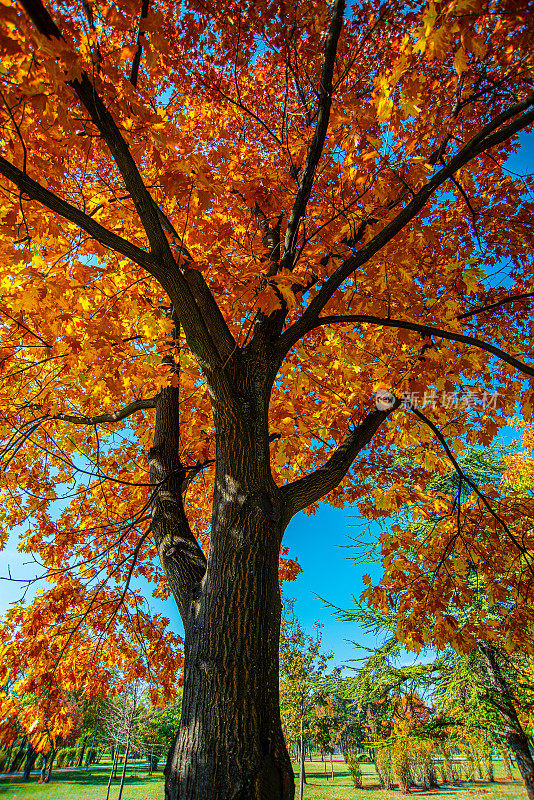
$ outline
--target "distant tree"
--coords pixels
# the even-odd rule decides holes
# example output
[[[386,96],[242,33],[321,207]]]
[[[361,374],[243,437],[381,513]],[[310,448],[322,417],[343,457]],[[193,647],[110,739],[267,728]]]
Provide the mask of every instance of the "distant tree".
[[[346,761],[348,753],[360,747],[363,743],[363,732],[359,717],[359,710],[353,702],[342,696],[339,687],[343,682],[337,669],[334,674],[324,680],[325,691],[318,699],[311,725],[311,734],[314,740],[321,749],[330,755],[331,774],[334,778],[332,756],[336,748],[340,746]]]
[[[98,696],[88,699],[83,697],[80,704],[82,717],[81,732],[82,739],[78,744],[76,766],[80,768],[84,765],[84,759],[87,764],[92,758],[95,742],[105,701],[104,696]]]
[[[63,712],[59,730],[46,716],[47,699],[25,694],[18,694],[16,683],[6,688],[3,699],[3,706],[6,715],[3,720],[2,731],[2,742],[11,746],[11,759],[6,764],[6,769],[11,772],[23,771],[23,779],[27,781],[40,753],[43,757],[40,782],[46,783],[50,781],[54,759],[59,749],[67,744],[73,744],[80,733],[82,722],[82,716],[79,702],[73,693],[64,691],[58,686],[54,690],[62,699]]]
[[[385,524],[379,554],[384,573],[379,583],[366,589],[361,596],[362,601],[383,612],[391,623],[390,632],[409,650],[419,651],[422,647],[451,648],[460,654],[476,650],[484,668],[486,688],[499,712],[506,742],[516,759],[529,797],[534,800],[534,760],[516,707],[518,699],[506,676],[511,653],[534,655],[534,604],[531,597],[534,584],[534,491],[532,450],[526,447],[522,453],[512,454],[505,448],[494,445],[483,449],[467,447],[461,457],[455,457],[443,441],[448,459],[436,463],[435,476],[423,485],[417,483],[417,471],[413,477],[413,488],[418,501],[398,509],[394,523]],[[532,443],[532,431],[527,425],[524,438]],[[511,541],[519,547],[512,555]]]
[[[286,603],[281,629],[280,644],[280,707],[283,731],[287,741],[296,744],[299,764],[299,798],[302,799],[305,780],[304,747],[312,720],[316,715],[317,706],[324,705],[326,692],[323,682],[327,667],[327,663],[332,655],[321,653],[321,626],[316,622],[314,634],[310,635],[305,633],[294,613],[293,603]]]
[[[120,747],[124,746],[123,762],[118,795],[118,800],[121,799],[129,756],[132,745],[137,747],[140,740],[139,731],[148,714],[148,690],[138,682],[126,686],[122,692],[106,702],[102,714],[102,729],[104,737],[113,745],[113,762],[108,783],[106,800],[109,800],[110,791],[113,778],[116,772],[119,755]]]
[[[383,643],[370,652],[354,675],[343,680],[345,694],[367,709],[368,731],[375,739],[375,746],[382,739],[411,737],[420,741],[426,739],[439,743],[451,778],[450,764],[444,748],[449,740],[464,747],[467,753],[477,748],[486,759],[488,778],[493,774],[489,754],[494,745],[502,754],[504,745],[514,753],[522,775],[528,764],[528,741],[520,720],[528,720],[534,708],[534,678],[531,656],[519,653],[509,654],[496,644],[481,643],[467,654],[458,653],[450,646],[433,655],[428,662],[411,665],[400,664],[399,659],[405,653],[403,645],[396,637],[397,619],[394,614],[360,606],[349,612],[340,612],[342,618],[357,622],[369,631],[383,638]],[[427,705],[420,705],[418,698],[423,697],[433,706],[433,713],[429,714]],[[517,738],[511,739],[507,732],[513,723]],[[493,662],[492,670],[487,670],[488,648]],[[495,670],[498,674],[500,683],[496,687],[493,676]]]
[[[311,733],[315,742],[319,747],[323,753],[327,753],[330,757],[331,777],[334,778],[332,756],[339,739],[340,730],[339,721],[335,713],[334,702],[332,695],[326,695],[323,701],[319,700],[315,709],[315,716],[312,720]]]
[[[156,708],[151,708],[139,726],[136,738],[136,743],[140,750],[147,758],[150,772],[157,768],[158,763],[162,757],[166,757],[179,726],[181,711],[182,691],[178,690],[176,700],[160,709]]]

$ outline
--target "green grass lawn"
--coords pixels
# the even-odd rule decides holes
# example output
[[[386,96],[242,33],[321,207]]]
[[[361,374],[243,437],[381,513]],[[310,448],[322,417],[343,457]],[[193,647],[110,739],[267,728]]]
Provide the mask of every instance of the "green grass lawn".
[[[37,784],[37,776],[27,783],[11,778],[0,779],[0,798],[7,800],[94,800],[105,800],[109,772],[76,772],[53,775],[50,784],[41,786]],[[304,800],[399,800],[402,796],[398,791],[380,791],[374,765],[362,764],[364,789],[354,790],[344,762],[334,762],[334,781],[327,777],[330,773],[330,764],[326,775],[323,763],[306,761],[307,784],[304,788]],[[501,780],[500,764],[496,764],[496,784],[491,785],[481,781],[455,787],[449,786],[428,792],[412,790],[413,796],[420,800],[488,800],[526,800],[526,792],[518,781],[511,783]],[[133,769],[128,771],[122,798],[126,800],[163,800],[163,778],[161,773],[149,776],[138,767],[135,775]],[[116,779],[113,784],[110,800],[116,800],[120,780]]]
[[[334,780],[326,779],[322,762],[306,762],[307,784],[304,788],[304,800],[397,800],[406,796],[397,791],[387,791],[379,789],[377,773],[373,765],[362,764],[363,789],[356,790],[353,786],[345,764],[341,762],[334,762]],[[497,783],[492,785],[482,781],[474,783],[464,784],[458,787],[447,786],[427,792],[411,789],[411,795],[419,800],[468,800],[526,800],[527,796],[522,784],[518,782],[511,783],[501,780],[500,763],[495,763],[495,770]]]

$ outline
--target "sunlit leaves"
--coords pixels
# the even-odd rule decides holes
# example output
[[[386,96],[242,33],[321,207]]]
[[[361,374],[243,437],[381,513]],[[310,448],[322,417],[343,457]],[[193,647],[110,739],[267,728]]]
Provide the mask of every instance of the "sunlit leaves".
[[[266,234],[279,228],[281,243],[314,135],[325,32],[331,13],[330,3],[305,2],[277,7],[267,2],[153,2],[140,29],[139,2],[100,0],[89,5],[47,2],[63,38],[40,35],[18,5],[3,5],[0,21],[0,138],[3,157],[109,231],[148,251],[148,239],[130,194],[97,127],[73,94],[72,83],[85,71],[112,116],[155,202],[171,223],[168,245],[180,271],[184,268],[181,240],[207,283],[239,347],[250,341],[256,317],[287,310],[289,326],[343,261],[374,239],[451,155],[531,85],[533,20],[523,9],[501,3],[490,14],[475,0],[412,4],[359,3],[345,19],[334,74],[333,105],[323,153],[297,239],[297,253],[292,271],[276,268],[276,248]],[[187,468],[206,465],[186,489],[185,506],[194,532],[208,548],[215,440],[209,395],[191,342],[173,335],[170,301],[150,274],[1,179],[0,204],[2,535],[24,524],[23,547],[55,574],[52,587],[6,623],[5,637],[47,635],[56,626],[57,641],[65,644],[78,616],[85,621],[74,637],[67,685],[80,685],[94,649],[109,623],[124,655],[116,655],[109,644],[91,691],[110,689],[106,661],[130,659],[137,672],[150,672],[158,659],[176,668],[178,641],[167,637],[163,620],[139,607],[138,586],[120,597],[127,578],[148,580],[159,599],[168,594],[148,532],[150,489],[146,453],[152,443],[153,410],[138,411],[120,424],[73,424],[71,419],[109,413],[178,383],[181,395],[180,457]],[[486,341],[527,359],[532,332],[526,305],[509,304],[465,320],[465,312],[529,290],[532,280],[532,184],[508,173],[505,160],[518,145],[514,139],[468,163],[427,202],[420,214],[342,284],[326,308],[328,315],[352,313],[423,322],[451,331],[474,331]],[[291,350],[275,381],[269,408],[271,471],[278,486],[320,466],[372,408],[377,385],[420,400],[459,452],[461,437],[487,444],[512,413],[525,386],[511,369],[482,351],[440,338],[366,323],[317,327]],[[369,516],[382,517],[422,498],[429,472],[441,468],[435,439],[402,408],[374,435],[373,446],[327,498],[336,506],[356,501]],[[28,681],[54,673],[59,650],[32,645]],[[391,542],[384,543],[389,580],[396,588],[406,566]],[[429,546],[429,559],[438,560],[451,535],[444,524]],[[464,399],[472,392],[497,394],[495,406],[467,405]],[[12,679],[22,667],[24,652],[14,647],[5,663]],[[129,79],[140,33],[143,54],[136,88]],[[282,555],[280,579],[295,577],[299,566]],[[140,640],[148,644],[142,667],[132,654]],[[437,620],[444,637],[455,634],[444,613]],[[458,544],[457,567],[462,576],[469,558]],[[447,499],[433,495],[436,513],[446,514]],[[407,629],[403,635],[418,648],[425,638]],[[525,414],[532,411],[532,393],[524,392]],[[171,669],[154,680],[168,686]],[[423,582],[416,602],[423,604]]]

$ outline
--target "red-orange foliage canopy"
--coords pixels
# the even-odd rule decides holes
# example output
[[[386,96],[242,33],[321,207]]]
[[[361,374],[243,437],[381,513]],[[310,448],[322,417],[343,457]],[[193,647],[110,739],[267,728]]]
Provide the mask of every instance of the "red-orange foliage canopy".
[[[181,389],[181,460],[190,470],[185,502],[191,526],[207,548],[216,440],[204,376],[213,353],[197,330],[214,297],[239,352],[245,353],[259,322],[276,313],[284,319],[275,344],[282,363],[272,393],[269,415],[272,477],[280,487],[326,466],[292,505],[314,507],[324,493],[336,506],[366,498],[371,482],[383,511],[411,499],[396,458],[400,450],[425,474],[438,464],[439,443],[421,420],[399,408],[371,432],[373,446],[353,469],[340,449],[338,474],[327,459],[374,407],[373,392],[380,387],[411,395],[434,391],[439,402],[425,411],[453,445],[459,435],[482,443],[490,441],[521,398],[524,414],[532,414],[531,366],[532,206],[527,193],[533,184],[506,169],[507,158],[518,148],[517,133],[532,124],[534,16],[518,1],[452,0],[443,3],[359,2],[346,12],[337,48],[327,50],[344,13],[342,2],[278,2],[135,0],[38,4],[3,2],[0,24],[0,209],[2,516],[3,542],[12,529],[48,572],[52,587],[6,618],[0,684],[20,680],[19,692],[47,691],[48,715],[64,691],[84,688],[89,695],[110,689],[115,668],[126,678],[147,677],[169,694],[181,659],[177,638],[144,606],[141,590],[127,580],[144,577],[162,598],[169,593],[149,535],[148,459],[156,395],[168,383]],[[196,288],[196,303],[175,307],[184,333],[175,335],[164,284],[170,264]],[[449,407],[439,399],[473,389],[499,394],[497,406]],[[399,477],[385,498],[380,496],[381,476],[394,470]],[[225,338],[227,329],[216,321],[209,333]],[[285,562],[283,577],[294,577],[296,566]],[[199,288],[199,272],[211,294]]]

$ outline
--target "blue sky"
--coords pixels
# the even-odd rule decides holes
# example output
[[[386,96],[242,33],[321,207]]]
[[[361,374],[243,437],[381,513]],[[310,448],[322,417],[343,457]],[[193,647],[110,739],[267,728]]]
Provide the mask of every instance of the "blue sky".
[[[302,512],[295,517],[288,527],[284,542],[290,549],[290,556],[297,556],[303,571],[294,582],[285,583],[283,587],[284,596],[295,599],[295,610],[305,628],[310,630],[316,620],[323,624],[323,649],[334,653],[332,664],[338,665],[359,656],[350,640],[371,647],[374,642],[373,637],[363,634],[356,625],[340,622],[336,619],[332,609],[326,608],[320,597],[335,606],[346,609],[351,607],[353,594],[358,597],[363,589],[362,576],[369,573],[374,580],[379,580],[381,571],[376,564],[354,563],[354,553],[350,537],[356,535],[361,520],[353,508],[338,509],[322,504],[315,515],[308,516]]]

